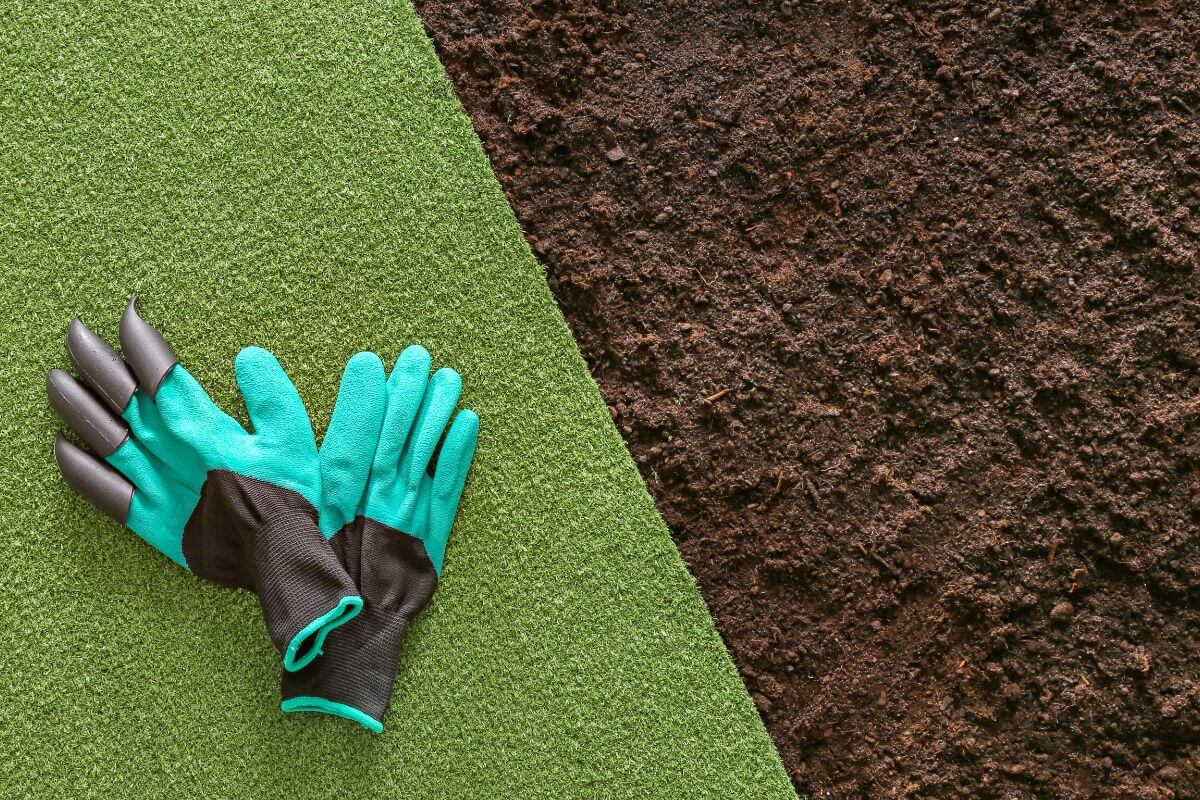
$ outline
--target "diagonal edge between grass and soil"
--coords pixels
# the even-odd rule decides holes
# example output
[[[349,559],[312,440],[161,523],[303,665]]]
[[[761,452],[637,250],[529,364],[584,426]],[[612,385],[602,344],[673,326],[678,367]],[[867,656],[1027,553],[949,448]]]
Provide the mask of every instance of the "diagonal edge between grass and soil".
[[[595,387],[411,6],[366,4],[50,3],[7,9],[0,31],[0,75],[8,89],[0,110],[0,255],[8,285],[0,297],[8,349],[0,368],[7,394],[0,421],[9,452],[0,504],[0,610],[13,624],[0,633],[0,747],[6,754],[5,787],[16,796],[44,795],[281,797],[285,796],[788,797],[793,794],[768,737]],[[344,359],[363,348],[391,358],[413,340],[464,373],[466,401],[484,420],[481,445],[436,601],[411,631],[385,735],[372,737],[334,719],[281,716],[276,705],[277,665],[251,597],[201,584],[87,507],[58,480],[49,450],[57,424],[43,397],[45,371],[65,364],[62,331],[76,313],[111,337],[122,302],[135,291],[189,366],[227,409],[239,407],[229,368],[237,348],[258,343],[277,353],[323,427]]]

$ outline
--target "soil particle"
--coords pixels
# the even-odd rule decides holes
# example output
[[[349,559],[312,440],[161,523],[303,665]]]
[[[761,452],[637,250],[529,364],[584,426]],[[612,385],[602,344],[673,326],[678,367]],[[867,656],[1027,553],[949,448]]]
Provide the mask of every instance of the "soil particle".
[[[1074,607],[1068,602],[1064,601],[1060,601],[1051,609],[1050,616],[1051,620],[1058,623],[1065,623],[1070,621],[1074,615]]]
[[[418,7],[612,411],[695,576],[799,791],[814,797],[1200,798],[1200,297],[1196,271],[1200,224],[1200,5],[1182,0],[1097,3],[1044,0],[921,3],[820,1],[418,0]]]

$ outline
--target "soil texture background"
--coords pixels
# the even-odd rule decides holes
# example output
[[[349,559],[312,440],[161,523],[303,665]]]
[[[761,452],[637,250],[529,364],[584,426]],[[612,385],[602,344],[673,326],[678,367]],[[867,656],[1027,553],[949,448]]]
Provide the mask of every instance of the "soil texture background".
[[[1200,289],[1200,7],[1191,2],[873,2],[577,0],[419,0],[416,4],[588,361],[801,793],[817,797],[1200,798]]]

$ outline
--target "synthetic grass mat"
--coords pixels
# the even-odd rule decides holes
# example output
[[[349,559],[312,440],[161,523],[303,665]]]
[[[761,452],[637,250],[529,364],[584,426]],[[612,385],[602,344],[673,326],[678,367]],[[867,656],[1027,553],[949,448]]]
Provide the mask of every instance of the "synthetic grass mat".
[[[5,797],[792,797],[774,750],[579,355],[483,154],[410,5],[335,3],[17,3],[0,10],[0,234],[4,470],[0,501],[0,782]],[[114,341],[119,311],[135,291],[145,312],[224,407],[241,410],[230,367],[239,347],[259,343],[277,354],[308,402],[319,432],[329,415],[341,367],[355,350],[377,350],[389,362],[413,340],[465,376],[465,402],[483,418],[480,447],[435,601],[411,630],[385,734],[376,737],[338,719],[278,712],[276,659],[251,594],[219,590],[182,571],[72,494],[56,473],[50,448],[58,424],[45,398],[45,372],[67,364],[64,329],[75,314]]]

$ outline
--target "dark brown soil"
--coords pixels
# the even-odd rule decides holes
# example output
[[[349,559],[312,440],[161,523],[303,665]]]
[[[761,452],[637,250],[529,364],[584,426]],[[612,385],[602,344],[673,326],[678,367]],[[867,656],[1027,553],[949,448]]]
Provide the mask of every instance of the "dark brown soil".
[[[418,0],[418,6],[592,369],[696,577],[800,792],[818,797],[1129,798],[1200,797],[1200,275],[1200,3],[1181,2],[823,2],[728,0]]]

